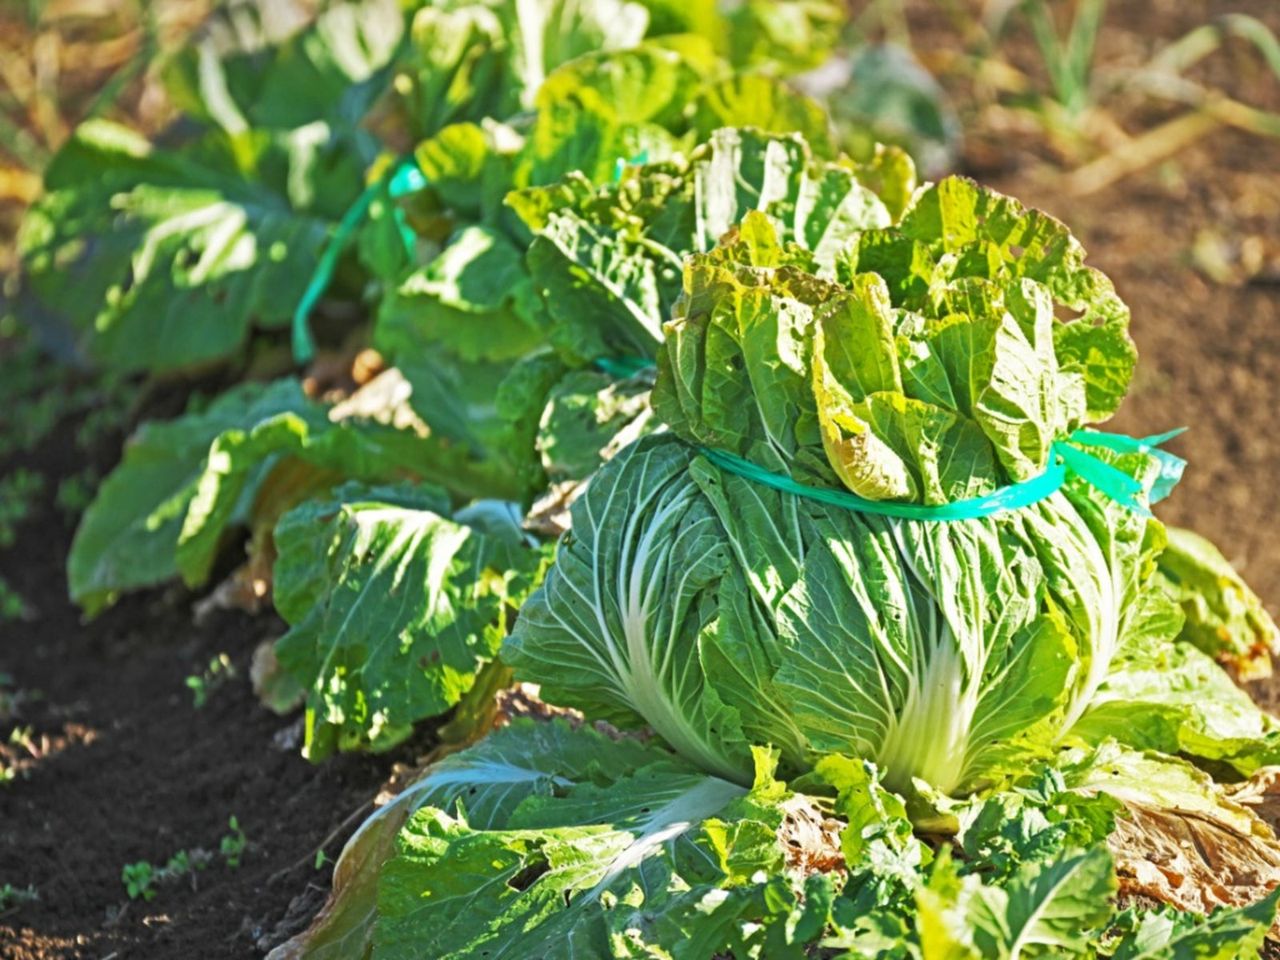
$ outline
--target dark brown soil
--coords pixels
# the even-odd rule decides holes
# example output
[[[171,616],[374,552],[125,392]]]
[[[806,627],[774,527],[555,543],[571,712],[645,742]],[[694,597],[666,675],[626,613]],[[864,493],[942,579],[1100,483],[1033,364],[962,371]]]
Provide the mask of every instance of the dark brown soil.
[[[30,623],[0,623],[0,667],[26,695],[12,721],[0,722],[0,750],[26,757],[19,780],[0,789],[0,885],[35,886],[41,899],[0,915],[0,959],[11,960],[249,957],[303,924],[320,903],[329,874],[314,869],[314,851],[334,832],[326,851],[335,855],[355,813],[374,795],[395,761],[413,756],[413,744],[389,758],[340,758],[317,769],[280,744],[295,721],[263,712],[248,687],[248,661],[256,642],[283,629],[274,618],[222,613],[204,627],[192,626],[191,597],[176,589],[133,597],[87,626],[65,599],[63,566],[71,528],[50,502],[57,478],[81,466],[71,441],[56,438],[27,464],[50,475],[40,514],[23,527],[18,545],[0,556],[0,573],[33,603],[40,617]],[[1000,129],[973,115],[964,164],[968,172],[1067,221],[1134,310],[1133,332],[1142,354],[1137,383],[1113,428],[1138,435],[1186,425],[1190,432],[1170,446],[1190,461],[1185,481],[1159,514],[1212,537],[1270,603],[1280,602],[1280,430],[1280,286],[1273,270],[1233,284],[1210,281],[1192,265],[1192,249],[1210,231],[1232,252],[1250,237],[1272,258],[1280,251],[1280,144],[1224,128],[1172,158],[1089,196],[1069,196],[1051,167],[1060,158],[1033,128]],[[1156,45],[1220,14],[1222,4],[1175,0],[1114,1],[1100,46],[1102,63],[1135,62]],[[233,813],[250,839],[242,866],[233,870],[217,860],[191,884],[164,885],[152,902],[129,902],[120,878],[123,865],[143,859],[159,864],[180,849],[216,849]],[[1234,43],[1197,69],[1197,76],[1256,106],[1280,111],[1280,82],[1260,68],[1256,55]],[[936,6],[920,3],[912,37],[926,57],[955,50],[959,42]],[[197,710],[183,681],[225,651],[238,674]],[[1117,122],[1132,134],[1170,116],[1146,103],[1124,103]],[[1256,14],[1280,32],[1280,10],[1272,0],[1250,0],[1230,7]],[[14,727],[22,727],[39,757],[7,740]],[[1256,691],[1263,702],[1280,703],[1273,683]],[[948,78],[963,109],[969,91]],[[1017,62],[1032,62],[1024,43]]]
[[[201,627],[193,626],[190,595],[177,589],[134,596],[86,626],[67,601],[63,567],[72,529],[51,501],[57,477],[80,465],[67,428],[23,464],[50,476],[40,511],[20,528],[19,543],[0,556],[0,574],[32,604],[39,616],[30,622],[0,623],[0,670],[15,681],[6,691],[18,698],[10,719],[0,712],[0,743],[6,765],[17,765],[18,779],[0,787],[0,886],[35,887],[39,901],[0,913],[0,957],[9,960],[68,958],[217,958],[254,956],[304,925],[323,900],[330,868],[314,866],[320,844],[332,859],[357,821],[349,820],[374,797],[394,762],[412,756],[421,743],[380,758],[344,757],[316,768],[298,753],[296,718],[278,718],[259,707],[249,686],[249,660],[255,644],[284,630],[276,617],[223,612]],[[120,876],[125,864],[143,860],[162,866],[177,851],[213,852],[214,862],[188,880],[160,886],[152,901],[129,901]],[[211,692],[206,705],[197,710],[185,681],[221,652],[230,655],[237,676]],[[249,841],[239,868],[227,867],[217,852],[234,814]],[[15,729],[30,748],[10,740]]]

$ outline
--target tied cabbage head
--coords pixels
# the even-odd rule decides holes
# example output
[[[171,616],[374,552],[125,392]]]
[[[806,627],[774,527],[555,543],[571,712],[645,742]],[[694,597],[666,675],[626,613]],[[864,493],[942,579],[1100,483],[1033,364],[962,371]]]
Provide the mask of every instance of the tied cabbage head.
[[[719,776],[748,782],[751,745],[772,744],[792,769],[805,769],[823,754],[852,753],[875,760],[895,790],[919,778],[947,792],[972,790],[1056,743],[1090,705],[1122,641],[1177,620],[1150,615],[1144,589],[1164,540],[1161,525],[1115,502],[1076,477],[1040,503],[980,519],[946,523],[879,517],[788,494],[722,470],[699,453],[698,446],[727,450],[805,484],[847,488],[869,499],[939,504],[987,493],[1045,470],[1055,441],[1110,414],[1123,395],[1134,360],[1123,306],[1061,223],[955,178],[919,191],[898,226],[866,230],[821,265],[809,250],[779,240],[772,220],[754,212],[714,250],[690,258],[660,357],[653,406],[670,433],[641,440],[603,468],[572,511],[573,523],[547,581],[524,608],[503,654],[521,678],[542,683],[546,697],[625,724],[646,723],[684,756]],[[1160,469],[1152,457],[1089,449],[1149,489]]]

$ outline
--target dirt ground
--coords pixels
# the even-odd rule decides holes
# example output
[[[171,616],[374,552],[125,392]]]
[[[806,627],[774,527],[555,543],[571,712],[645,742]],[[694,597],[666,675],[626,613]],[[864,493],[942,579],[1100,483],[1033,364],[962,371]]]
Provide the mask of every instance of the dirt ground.
[[[24,464],[50,475],[41,513],[22,527],[18,544],[0,556],[0,573],[35,604],[38,620],[0,626],[0,670],[28,695],[7,722],[0,713],[0,749],[26,767],[17,782],[0,786],[0,885],[35,886],[40,900],[0,913],[0,959],[12,960],[252,957],[303,925],[322,900],[329,872],[314,863],[321,844],[331,858],[396,762],[408,761],[425,746],[422,740],[379,758],[344,757],[315,768],[297,756],[296,719],[275,717],[259,708],[248,685],[248,662],[255,644],[283,630],[275,618],[223,613],[204,626],[193,626],[190,596],[176,589],[135,596],[86,626],[67,602],[63,566],[72,528],[51,502],[57,479],[81,465],[64,432]],[[1280,602],[1280,430],[1280,271],[1267,267],[1247,282],[1216,282],[1194,266],[1193,250],[1217,243],[1229,265],[1243,246],[1280,261],[1280,142],[1220,129],[1156,166],[1086,196],[1070,195],[1049,169],[1057,157],[1036,132],[1006,117],[973,119],[963,157],[966,172],[1066,220],[1133,309],[1133,331],[1142,355],[1136,387],[1112,428],[1139,436],[1185,425],[1189,432],[1169,446],[1190,461],[1184,482],[1158,513],[1213,538],[1276,611]],[[1252,12],[1280,32],[1280,7],[1273,2],[1230,3],[1115,2],[1099,47],[1102,64],[1127,62],[1227,9]],[[234,814],[250,842],[238,869],[216,862],[188,883],[163,886],[152,902],[130,902],[121,883],[121,867],[136,860],[162,862],[180,849],[216,849]],[[1233,43],[1198,69],[1195,75],[1256,106],[1280,111],[1280,85],[1248,50]],[[940,57],[957,45],[945,18],[920,3],[912,16],[913,38],[923,56]],[[225,651],[237,674],[196,710],[184,680]],[[1134,102],[1119,119],[1127,130],[1149,127],[1172,114]],[[1278,683],[1255,691],[1263,702],[1280,703]],[[963,114],[971,92],[953,87]],[[16,727],[33,749],[8,742]],[[1029,44],[1017,51],[1030,63]]]
[[[331,862],[394,766],[426,749],[421,738],[381,758],[346,756],[316,767],[299,757],[299,719],[277,717],[260,708],[247,680],[253,647],[285,629],[276,617],[222,612],[201,626],[193,625],[191,597],[179,588],[131,597],[86,626],[66,599],[63,565],[73,529],[52,501],[53,484],[47,484],[40,513],[22,526],[18,544],[0,556],[0,573],[38,612],[37,620],[0,625],[0,671],[11,676],[20,699],[0,721],[0,750],[19,778],[0,788],[0,885],[35,886],[40,901],[0,914],[0,959],[17,960],[64,958],[215,958],[255,956],[303,927],[324,899],[330,866],[315,863],[321,847]],[[179,883],[159,886],[155,900],[130,902],[120,879],[123,865],[144,860],[160,865],[179,850],[213,852],[214,864]],[[57,477],[80,465],[69,429],[61,429],[27,466]],[[212,690],[199,710],[185,681],[223,652],[230,657],[236,677]],[[231,869],[216,855],[233,814],[249,842],[239,867]],[[14,728],[25,743],[11,741]]]

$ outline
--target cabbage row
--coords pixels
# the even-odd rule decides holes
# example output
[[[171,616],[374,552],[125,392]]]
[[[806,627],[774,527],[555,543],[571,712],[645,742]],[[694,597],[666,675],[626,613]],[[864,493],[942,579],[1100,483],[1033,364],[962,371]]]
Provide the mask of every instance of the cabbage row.
[[[358,829],[337,865],[326,910],[273,958],[795,958],[1256,957],[1276,917],[1280,847],[1272,828],[1280,730],[1231,680],[1268,675],[1277,631],[1259,601],[1207,540],[1163,526],[1150,510],[1177,482],[1183,463],[1158,445],[1101,431],[1128,391],[1137,358],[1125,305],[1062,223],[958,176],[921,183],[908,150],[884,145],[845,156],[869,131],[841,127],[788,80],[830,57],[843,13],[825,2],[450,1],[413,8],[371,1],[329,4],[306,26],[247,4],[232,7],[167,68],[171,94],[191,117],[159,146],[103,121],[85,123],[55,160],[21,234],[20,313],[51,352],[112,373],[170,377],[220,370],[241,382],[170,421],[144,423],[84,515],[67,565],[71,595],[92,617],[125,593],[178,579],[202,589],[238,543],[247,553],[236,578],[271,597],[289,628],[268,656],[258,692],[273,710],[305,709],[305,756],[391,748],[428,722],[442,744],[420,777]],[[364,345],[377,351],[354,383],[339,383]],[[536,684],[539,718],[510,718]],[[305,379],[288,371],[317,347]],[[1004,506],[965,517],[975,499]]]

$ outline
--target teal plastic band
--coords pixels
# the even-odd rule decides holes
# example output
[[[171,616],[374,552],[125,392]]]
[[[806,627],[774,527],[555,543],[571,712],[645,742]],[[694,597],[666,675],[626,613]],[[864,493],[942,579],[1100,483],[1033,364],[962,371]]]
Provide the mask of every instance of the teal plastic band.
[[[655,362],[647,358],[631,356],[621,356],[619,357],[601,357],[593,361],[593,365],[602,372],[618,379],[627,379],[646,369],[655,367]]]
[[[726,451],[703,447],[699,448],[700,453],[715,465],[731,473],[783,492],[859,512],[914,520],[949,521],[976,519],[1031,505],[1049,497],[1063,486],[1069,473],[1078,476],[1118,503],[1143,515],[1150,515],[1149,508],[1141,501],[1142,485],[1132,477],[1078,448],[1061,441],[1052,444],[1049,467],[1037,477],[1004,487],[989,495],[936,505],[912,504],[869,500],[845,490],[806,486]],[[1140,452],[1158,454],[1162,460],[1184,462],[1173,455],[1156,449],[1158,444],[1182,432],[1178,431],[1141,439],[1092,431],[1078,431],[1070,438],[1080,444],[1102,446],[1121,452]]]
[[[620,181],[627,166],[634,165],[642,165],[649,162],[649,154],[647,149],[640,152],[628,161],[621,157],[616,158],[614,167],[613,178],[614,182]]]
[[[1133,477],[1090,454],[1062,441],[1053,443],[1049,466],[1038,477],[1002,488],[989,495],[938,505],[908,504],[869,500],[845,490],[811,487],[765,469],[735,454],[707,447],[698,448],[707,459],[727,471],[781,491],[825,503],[867,513],[911,519],[949,521],[979,518],[1037,503],[1060,489],[1069,473],[1077,475],[1114,501],[1146,516],[1151,512],[1141,499],[1143,485]],[[1070,439],[1079,445],[1103,447],[1119,453],[1140,453],[1155,457],[1161,470],[1147,498],[1152,505],[1165,498],[1181,478],[1186,461],[1159,446],[1186,431],[1183,427],[1161,434],[1140,438],[1089,430],[1075,430]],[[604,373],[622,380],[656,364],[643,356],[599,357],[593,364]]]
[[[309,362],[314,355],[314,343],[308,323],[309,315],[328,288],[342,253],[367,215],[379,192],[385,188],[393,199],[425,188],[428,182],[413,157],[408,157],[389,167],[386,172],[363,191],[344,214],[322,252],[312,276],[294,312],[292,320],[292,347],[295,363],[302,364]],[[411,249],[412,235],[403,219],[401,212],[396,210],[396,220],[407,246]]]

